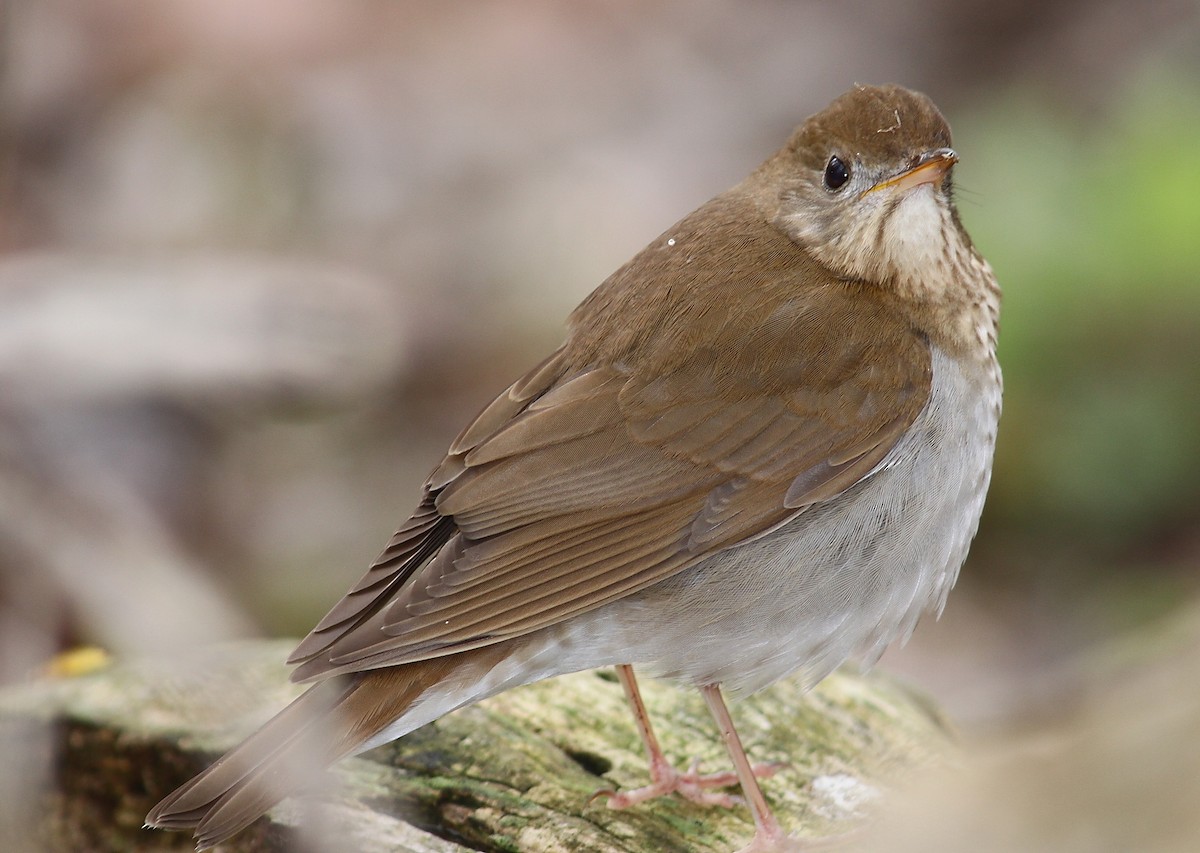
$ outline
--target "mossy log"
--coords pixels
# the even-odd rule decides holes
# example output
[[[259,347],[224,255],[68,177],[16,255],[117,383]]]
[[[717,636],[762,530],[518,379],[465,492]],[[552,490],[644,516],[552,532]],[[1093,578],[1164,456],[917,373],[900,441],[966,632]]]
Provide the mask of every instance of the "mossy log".
[[[566,676],[508,692],[452,714],[388,746],[340,763],[331,774],[339,783],[332,792],[289,799],[220,849],[226,851],[338,850],[443,852],[452,851],[729,851],[747,841],[754,828],[745,808],[706,808],[669,796],[623,811],[609,810],[595,791],[646,784],[646,762],[619,684],[610,670]],[[143,830],[142,817],[157,800],[235,743],[298,692],[282,665],[289,643],[247,642],[220,647],[185,665],[144,662],[112,664],[88,675],[40,680],[0,691],[0,747],[7,758],[0,770],[0,795],[6,795],[3,834],[21,851],[151,851],[187,849],[192,840],[185,834]],[[791,679],[731,707],[752,760],[784,765],[763,787],[781,822],[800,838],[843,836],[869,813],[882,791],[913,770],[944,758],[953,741],[942,718],[926,700],[887,676],[842,671],[807,693]],[[645,699],[666,753],[679,765],[697,758],[705,771],[725,769],[729,761],[697,692],[643,679]]]

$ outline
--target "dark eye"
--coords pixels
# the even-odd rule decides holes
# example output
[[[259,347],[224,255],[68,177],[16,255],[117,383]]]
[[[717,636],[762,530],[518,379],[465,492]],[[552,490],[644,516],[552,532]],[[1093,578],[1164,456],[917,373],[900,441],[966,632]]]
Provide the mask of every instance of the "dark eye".
[[[824,185],[830,190],[838,190],[850,179],[850,173],[848,167],[836,156],[832,156],[826,166],[824,173]]]

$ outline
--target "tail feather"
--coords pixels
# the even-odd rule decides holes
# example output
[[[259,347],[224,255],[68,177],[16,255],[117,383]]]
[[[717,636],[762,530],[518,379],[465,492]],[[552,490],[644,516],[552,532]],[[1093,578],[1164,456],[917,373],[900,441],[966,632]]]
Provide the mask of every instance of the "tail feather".
[[[332,679],[316,684],[233,750],[157,804],[145,819],[148,827],[176,830],[194,828],[198,850],[209,849],[247,826],[283,798],[303,788],[326,766],[356,751],[397,720],[430,687],[444,678],[458,664],[451,656]]]

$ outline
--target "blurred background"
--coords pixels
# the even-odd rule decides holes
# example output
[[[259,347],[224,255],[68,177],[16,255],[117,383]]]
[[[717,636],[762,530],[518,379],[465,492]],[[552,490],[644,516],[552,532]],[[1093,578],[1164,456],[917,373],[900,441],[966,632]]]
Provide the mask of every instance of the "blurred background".
[[[560,340],[566,314],[611,271],[678,218],[741,178],[783,142],[792,127],[855,82],[897,82],[928,92],[951,121],[963,163],[955,171],[961,217],[1005,286],[1001,349],[1007,392],[992,490],[979,538],[942,621],[927,620],[910,645],[884,659],[944,706],[969,740],[993,744],[1050,726],[1068,730],[1107,683],[1131,683],[1127,668],[1191,666],[1193,647],[1169,644],[1130,665],[1126,650],[1172,626],[1195,626],[1200,580],[1200,40],[1196,4],[1187,0],[945,0],[814,2],[368,2],[294,0],[9,0],[0,6],[0,682],[26,678],[59,650],[88,642],[121,656],[181,649],[235,635],[302,635],[368,564],[415,502],[421,481],[467,418]],[[1163,678],[1173,693],[1143,699],[1200,708],[1196,678]]]

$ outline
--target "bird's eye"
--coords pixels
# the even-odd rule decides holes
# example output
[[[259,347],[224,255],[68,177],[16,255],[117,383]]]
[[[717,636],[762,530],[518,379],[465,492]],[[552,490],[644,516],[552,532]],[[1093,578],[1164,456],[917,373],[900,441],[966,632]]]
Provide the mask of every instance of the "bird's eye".
[[[846,184],[850,177],[850,173],[848,167],[836,156],[832,156],[825,167],[824,176],[824,183],[827,189],[832,190],[837,190]]]

